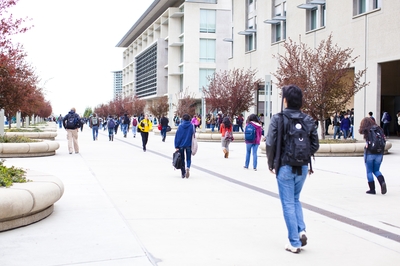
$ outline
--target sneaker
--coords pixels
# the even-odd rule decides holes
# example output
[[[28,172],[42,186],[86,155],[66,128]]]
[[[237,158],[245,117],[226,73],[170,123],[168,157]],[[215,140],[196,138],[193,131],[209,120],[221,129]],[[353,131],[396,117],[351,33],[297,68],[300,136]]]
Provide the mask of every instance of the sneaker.
[[[183,180],[185,177],[185,175],[182,175]]]
[[[306,235],[305,231],[303,231],[299,233],[299,239],[300,237],[301,245],[302,247],[307,245],[307,239],[308,239]]]
[[[190,174],[190,170],[188,167],[186,170],[186,175],[185,173],[186,178],[189,178]]]
[[[249,168],[245,166],[242,168],[247,169]]]
[[[301,252],[301,248],[299,247],[296,248],[296,247],[291,246],[291,244],[287,244],[285,247],[285,251],[286,250],[290,252],[295,253],[297,254]]]
[[[257,168],[254,168],[254,171],[257,171]]]

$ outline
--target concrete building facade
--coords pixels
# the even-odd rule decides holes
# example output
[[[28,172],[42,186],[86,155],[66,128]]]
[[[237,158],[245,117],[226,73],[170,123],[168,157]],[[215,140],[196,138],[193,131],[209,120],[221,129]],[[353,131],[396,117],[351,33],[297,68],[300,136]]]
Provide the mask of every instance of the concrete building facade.
[[[228,59],[230,55],[230,44],[222,40],[230,36],[231,14],[232,0],[155,0],[151,5],[120,41],[116,46],[126,48],[123,53],[123,67],[122,74],[123,78],[122,93],[123,97],[134,95],[147,100],[148,104],[160,97],[167,96],[170,104],[170,122],[174,114],[174,106],[182,94],[191,94],[198,100],[197,112],[202,112],[201,100],[202,96],[201,88],[208,85],[207,76],[211,75],[216,71],[228,69]]]
[[[320,0],[233,0],[233,17],[231,26],[232,42],[232,55],[229,61],[229,68],[250,68],[258,70],[258,77],[263,79],[268,75],[275,72],[277,68],[277,60],[272,56],[284,52],[283,43],[290,38],[297,43],[302,42],[313,48],[332,34],[333,38],[333,43],[342,48],[353,48],[352,57],[358,56],[357,60],[351,67],[356,72],[362,69],[367,69],[364,80],[370,83],[368,87],[360,91],[355,95],[350,104],[355,109],[355,128],[358,128],[359,123],[371,110],[379,122],[383,110],[389,111],[393,118],[400,109],[400,18],[399,14],[400,6],[400,0],[350,0],[344,1]],[[280,111],[280,104],[279,89],[273,84],[270,105],[272,114]],[[262,94],[256,101],[254,112],[263,112],[265,99]],[[391,131],[395,131],[396,123],[392,122]]]
[[[119,99],[121,99],[122,95],[122,84],[123,80],[122,79],[122,71],[113,71],[113,96],[114,100]]]

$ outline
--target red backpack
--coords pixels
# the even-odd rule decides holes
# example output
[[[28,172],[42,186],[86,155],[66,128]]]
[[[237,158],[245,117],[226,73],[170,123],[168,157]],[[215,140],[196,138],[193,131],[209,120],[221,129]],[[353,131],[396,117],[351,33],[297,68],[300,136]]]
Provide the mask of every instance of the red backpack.
[[[132,124],[133,126],[137,126],[137,119],[135,118],[132,119]]]

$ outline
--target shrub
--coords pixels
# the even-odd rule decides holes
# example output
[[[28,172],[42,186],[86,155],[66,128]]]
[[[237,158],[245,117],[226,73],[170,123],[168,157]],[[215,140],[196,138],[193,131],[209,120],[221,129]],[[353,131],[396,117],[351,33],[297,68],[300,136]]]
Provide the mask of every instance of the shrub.
[[[26,129],[22,129],[12,128],[10,129],[6,129],[5,132],[42,132],[44,131],[38,128]]]
[[[0,187],[8,187],[12,186],[13,183],[25,183],[30,181],[31,180],[27,180],[25,176],[26,172],[20,168],[16,168],[13,166],[9,168],[3,165],[5,160],[2,159],[0,162]]]
[[[22,143],[39,142],[36,140],[34,140],[30,138],[22,136],[0,136],[0,143]]]

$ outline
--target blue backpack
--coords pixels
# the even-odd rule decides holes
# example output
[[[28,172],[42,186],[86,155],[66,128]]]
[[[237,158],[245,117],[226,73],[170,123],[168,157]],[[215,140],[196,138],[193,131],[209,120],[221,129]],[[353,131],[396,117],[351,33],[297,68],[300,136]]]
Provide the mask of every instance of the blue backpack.
[[[245,128],[245,132],[244,133],[245,137],[245,141],[251,142],[255,141],[256,137],[256,129],[252,123],[248,123]]]

